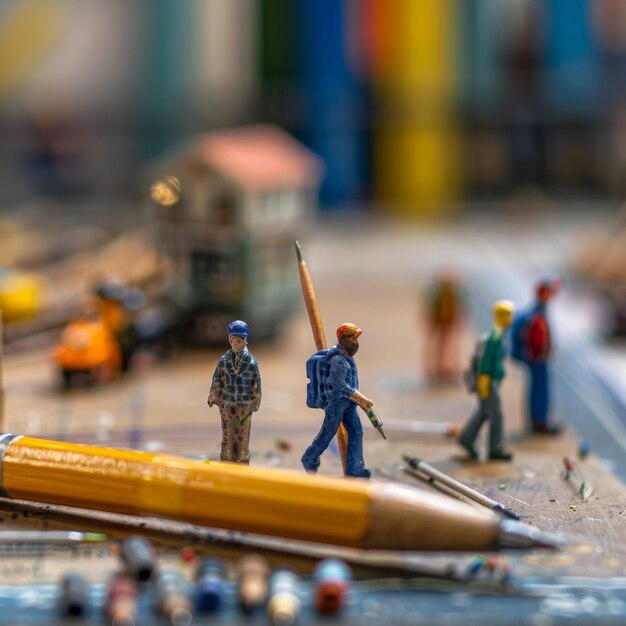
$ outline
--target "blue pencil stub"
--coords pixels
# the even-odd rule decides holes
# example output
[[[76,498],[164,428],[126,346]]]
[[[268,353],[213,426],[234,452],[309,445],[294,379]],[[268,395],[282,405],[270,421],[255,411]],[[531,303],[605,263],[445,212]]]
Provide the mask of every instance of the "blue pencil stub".
[[[222,605],[225,591],[224,574],[224,567],[222,561],[217,558],[209,558],[202,561],[199,566],[196,575],[196,607],[199,612],[215,612],[219,610]]]

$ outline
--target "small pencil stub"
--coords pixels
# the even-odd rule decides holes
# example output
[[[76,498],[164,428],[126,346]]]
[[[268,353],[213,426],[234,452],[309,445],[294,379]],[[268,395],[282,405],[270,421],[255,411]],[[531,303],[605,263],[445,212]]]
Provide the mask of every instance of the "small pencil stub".
[[[577,463],[568,457],[563,457],[563,463],[565,468],[562,474],[563,479],[569,482],[576,491],[582,500],[585,501],[589,499],[593,493],[594,489],[593,485]]]
[[[100,533],[86,532],[82,534],[82,541],[87,542],[103,542],[107,540],[107,535]]]

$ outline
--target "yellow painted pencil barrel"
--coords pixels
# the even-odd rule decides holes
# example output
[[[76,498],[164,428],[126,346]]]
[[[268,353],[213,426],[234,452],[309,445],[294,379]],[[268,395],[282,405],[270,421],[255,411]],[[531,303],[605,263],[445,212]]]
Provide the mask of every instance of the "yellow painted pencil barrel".
[[[503,524],[496,515],[444,497],[404,486],[351,479],[324,478],[286,470],[258,468],[232,464],[196,461],[174,456],[61,442],[5,434],[0,436],[1,484],[3,495],[13,498],[130,514],[157,516],[213,527],[362,548],[432,550],[486,550],[502,546]]]

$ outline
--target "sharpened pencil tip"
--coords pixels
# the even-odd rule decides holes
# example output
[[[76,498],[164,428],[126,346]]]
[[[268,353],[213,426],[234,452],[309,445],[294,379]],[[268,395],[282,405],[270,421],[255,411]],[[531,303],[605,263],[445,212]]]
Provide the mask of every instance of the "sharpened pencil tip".
[[[561,547],[566,543],[564,539],[554,534],[542,531],[535,527],[513,520],[505,520],[501,522],[498,543],[498,548],[511,549],[546,548],[557,549]]]
[[[299,240],[295,240],[295,246],[298,262],[299,263],[303,262],[302,261],[302,257],[301,246]]]
[[[516,520],[520,520],[519,516],[512,511],[508,508],[503,505],[498,503],[493,509],[500,513],[510,518]]]

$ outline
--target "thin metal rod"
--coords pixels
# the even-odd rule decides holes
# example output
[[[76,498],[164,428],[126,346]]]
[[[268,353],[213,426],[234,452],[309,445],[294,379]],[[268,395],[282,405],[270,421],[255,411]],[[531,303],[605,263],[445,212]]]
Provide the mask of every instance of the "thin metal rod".
[[[84,542],[102,542],[107,540],[107,536],[101,533],[70,531],[45,531],[23,530],[8,530],[4,531],[0,531],[0,544],[18,543],[57,544],[68,544]]]
[[[501,513],[513,519],[520,519],[517,515],[507,507],[462,483],[442,472],[420,459],[413,457],[404,456],[403,459],[409,467],[405,469],[406,473],[426,482],[437,481],[479,504],[494,511]]]

